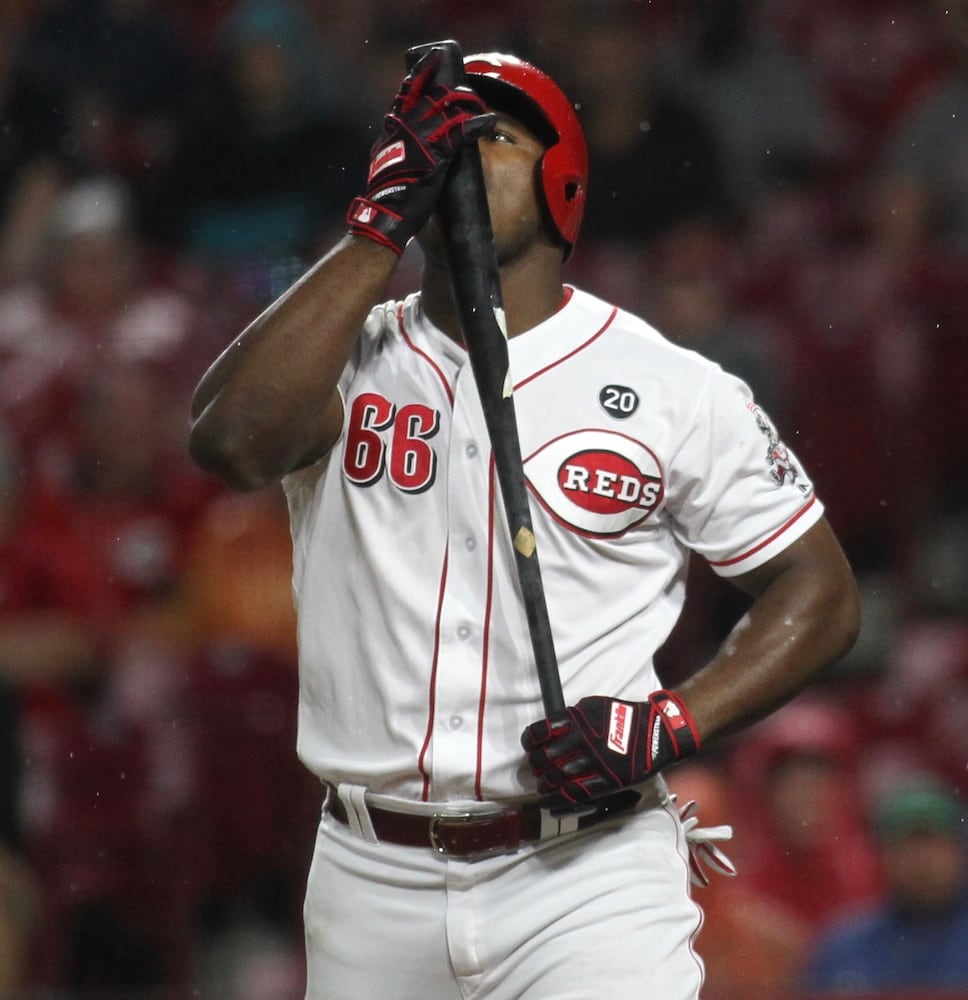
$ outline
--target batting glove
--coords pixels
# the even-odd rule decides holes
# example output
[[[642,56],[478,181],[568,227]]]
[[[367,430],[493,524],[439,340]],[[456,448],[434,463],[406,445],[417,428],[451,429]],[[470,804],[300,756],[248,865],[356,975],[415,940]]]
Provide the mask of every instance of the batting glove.
[[[370,238],[401,255],[410,239],[421,229],[435,209],[451,163],[459,150],[494,130],[495,115],[487,111],[482,100],[468,87],[447,87],[436,80],[442,57],[441,49],[432,49],[411,68],[384,122],[383,132],[372,148],[366,193],[352,202],[346,216],[350,233]]]
[[[555,810],[566,809],[642,782],[669,764],[694,753],[700,746],[699,732],[683,702],[670,690],[657,690],[644,702],[629,702],[601,696],[587,697],[547,719],[531,724],[524,732],[521,739],[531,769],[538,780],[538,790],[544,797],[543,804]]]

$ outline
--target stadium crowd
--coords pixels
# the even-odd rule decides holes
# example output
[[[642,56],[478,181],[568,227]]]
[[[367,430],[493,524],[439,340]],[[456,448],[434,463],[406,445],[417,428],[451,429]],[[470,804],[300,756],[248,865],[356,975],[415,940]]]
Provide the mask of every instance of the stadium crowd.
[[[811,472],[863,587],[865,624],[857,648],[814,688],[748,735],[669,775],[677,796],[699,800],[702,821],[732,823],[738,877],[697,890],[707,916],[697,946],[708,962],[708,1000],[836,995],[930,997],[932,988],[968,989],[968,861],[962,805],[968,792],[968,284],[968,3],[964,0],[569,0],[552,3],[326,0],[5,0],[0,14],[0,997],[206,997],[284,1000],[301,996],[301,894],[321,793],[294,757],[296,682],[286,506],[277,489],[234,495],[192,466],[186,452],[188,402],[195,383],[223,345],[337,237],[410,44],[453,36],[466,50],[514,50],[549,70],[575,98],[590,142],[591,178],[583,237],[567,267],[575,283],[626,306],[745,378]],[[663,654],[662,676],[672,685],[703,661],[744,600],[698,564],[685,615]],[[938,873],[938,892],[911,898],[911,872]],[[420,262],[412,247],[394,280],[409,288]]]

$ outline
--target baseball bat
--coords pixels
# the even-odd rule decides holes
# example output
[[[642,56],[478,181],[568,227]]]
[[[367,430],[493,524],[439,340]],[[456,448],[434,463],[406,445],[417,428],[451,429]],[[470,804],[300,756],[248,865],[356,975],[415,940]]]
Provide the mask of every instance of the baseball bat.
[[[565,706],[528,499],[515,412],[500,281],[479,150],[475,143],[461,150],[452,164],[440,207],[452,287],[460,324],[483,410],[513,548],[544,709],[548,716]],[[456,41],[447,40],[414,47],[406,53],[409,68],[426,52],[435,48],[443,50],[438,79],[448,86],[457,86],[465,81],[462,50]]]

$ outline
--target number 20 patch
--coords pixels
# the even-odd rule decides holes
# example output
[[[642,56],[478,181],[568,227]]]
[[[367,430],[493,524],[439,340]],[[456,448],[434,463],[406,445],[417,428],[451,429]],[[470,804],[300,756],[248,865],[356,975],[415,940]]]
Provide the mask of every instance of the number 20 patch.
[[[602,388],[599,394],[599,402],[605,412],[616,419],[624,419],[633,415],[639,407],[639,396],[633,389],[621,385],[611,384]]]

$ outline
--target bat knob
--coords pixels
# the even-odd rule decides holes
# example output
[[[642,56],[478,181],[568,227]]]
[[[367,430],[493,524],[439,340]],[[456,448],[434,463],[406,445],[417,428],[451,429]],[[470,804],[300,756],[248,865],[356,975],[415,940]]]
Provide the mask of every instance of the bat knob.
[[[406,53],[406,68],[410,69],[427,53],[435,49],[442,50],[441,64],[437,74],[437,79],[446,86],[457,86],[464,81],[463,54],[460,45],[454,39],[448,39],[417,45],[408,49]]]

